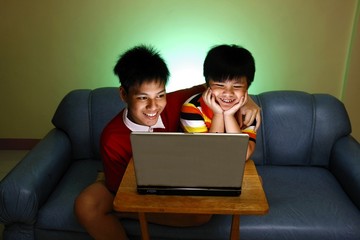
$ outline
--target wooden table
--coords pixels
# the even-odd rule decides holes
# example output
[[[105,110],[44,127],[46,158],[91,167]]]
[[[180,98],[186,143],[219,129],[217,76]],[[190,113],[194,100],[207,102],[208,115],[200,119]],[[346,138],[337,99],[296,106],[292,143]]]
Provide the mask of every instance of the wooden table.
[[[150,239],[146,219],[146,213],[178,213],[201,214],[226,214],[233,215],[231,228],[230,239],[239,239],[240,233],[239,234],[240,215],[262,215],[267,213],[269,209],[267,201],[260,179],[253,161],[249,160],[246,164],[245,169],[241,195],[237,197],[201,196],[184,196],[162,195],[142,195],[137,193],[135,175],[133,161],[130,161],[114,200],[114,210],[121,212],[138,212],[142,235],[142,239]]]

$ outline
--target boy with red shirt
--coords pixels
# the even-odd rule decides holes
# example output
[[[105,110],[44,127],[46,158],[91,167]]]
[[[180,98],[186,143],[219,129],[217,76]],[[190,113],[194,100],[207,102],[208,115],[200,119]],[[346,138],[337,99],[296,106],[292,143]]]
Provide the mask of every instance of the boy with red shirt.
[[[204,86],[201,85],[167,94],[165,92],[165,87],[164,83],[156,82],[147,82],[141,85],[136,89],[130,89],[128,94],[123,88],[119,88],[123,100],[128,103],[128,108],[121,111],[107,126],[103,132],[101,140],[101,153],[104,166],[104,170],[106,178],[106,185],[111,192],[116,193],[121,181],[121,177],[124,173],[127,165],[132,156],[130,140],[130,132],[135,131],[165,132],[177,132],[179,129],[179,125],[181,102],[185,100],[194,93],[198,93],[204,90]],[[153,101],[152,106],[147,106],[149,101]],[[130,116],[130,109],[139,109],[140,110],[133,110]],[[134,116],[139,115],[136,121]]]
[[[190,96],[205,90],[204,86],[199,86],[166,94],[165,86],[169,76],[169,71],[164,61],[154,49],[144,46],[138,46],[128,51],[121,56],[114,69],[115,74],[119,77],[121,85],[120,90],[120,96],[127,104],[127,108],[123,109],[104,129],[101,139],[101,154],[104,166],[105,182],[98,181],[85,188],[75,201],[74,211],[80,223],[94,239],[128,239],[118,218],[136,218],[138,214],[126,213],[113,213],[113,206],[114,197],[128,163],[132,156],[130,137],[131,131],[162,131],[173,132],[178,131],[181,105]],[[207,215],[175,214],[146,214],[149,222],[173,226],[195,226],[207,222],[211,216]],[[255,117],[259,117],[259,108],[251,103],[246,114],[250,121]]]

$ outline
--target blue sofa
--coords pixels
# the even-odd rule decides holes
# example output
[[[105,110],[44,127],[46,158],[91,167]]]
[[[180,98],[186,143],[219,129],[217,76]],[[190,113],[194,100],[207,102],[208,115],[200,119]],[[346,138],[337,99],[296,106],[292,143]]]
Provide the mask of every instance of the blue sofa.
[[[253,159],[262,178],[270,209],[268,214],[263,216],[240,216],[240,231],[241,239],[309,239],[360,239],[360,145],[351,135],[351,125],[343,103],[328,94],[312,94],[296,91],[272,91],[251,96],[262,109],[262,123],[258,134],[256,150]],[[74,200],[81,190],[94,181],[98,171],[102,168],[99,152],[99,136],[107,122],[125,106],[118,97],[118,89],[114,87],[91,90],[76,90],[69,93],[61,102],[53,118],[54,128],[44,138],[0,183],[0,222],[6,225],[3,235],[4,240],[41,239],[92,239],[77,222],[73,212]],[[149,224],[151,239],[228,239],[232,217],[225,215],[214,215],[210,222],[200,227],[178,228]],[[141,235],[138,222],[133,220],[122,220],[124,226],[131,239],[139,239]]]

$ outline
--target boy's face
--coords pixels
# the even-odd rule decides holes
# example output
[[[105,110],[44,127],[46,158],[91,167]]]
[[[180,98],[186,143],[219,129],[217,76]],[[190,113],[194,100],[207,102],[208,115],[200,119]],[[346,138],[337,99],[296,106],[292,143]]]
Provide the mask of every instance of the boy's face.
[[[228,110],[241,100],[239,99],[247,94],[248,85],[247,87],[247,84],[246,77],[240,77],[242,78],[234,79],[229,79],[224,82],[219,82],[211,80],[209,80],[209,86],[216,101],[224,111]]]
[[[166,97],[165,84],[158,81],[154,79],[154,80],[147,81],[138,86],[132,87],[129,89],[128,93],[122,88],[120,88],[120,93],[122,98],[128,105],[128,118],[135,123],[142,125],[149,126],[155,125],[159,117],[166,105]]]

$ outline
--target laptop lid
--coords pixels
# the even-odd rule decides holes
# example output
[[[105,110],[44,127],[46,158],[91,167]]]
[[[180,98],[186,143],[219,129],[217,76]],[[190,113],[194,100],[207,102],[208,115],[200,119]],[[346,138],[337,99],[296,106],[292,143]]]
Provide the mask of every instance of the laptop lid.
[[[249,137],[245,134],[209,133],[188,133],[132,132],[131,139],[138,193],[188,195],[208,195],[235,196],[240,194],[243,177],[246,155]]]

